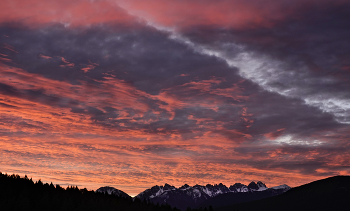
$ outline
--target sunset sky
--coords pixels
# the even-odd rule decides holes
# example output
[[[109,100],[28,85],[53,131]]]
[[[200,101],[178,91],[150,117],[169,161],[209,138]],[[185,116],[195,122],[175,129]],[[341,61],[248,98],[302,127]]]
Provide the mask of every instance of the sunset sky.
[[[113,186],[133,196],[152,186],[167,183],[178,187],[186,183],[190,185],[222,183],[229,186],[237,182],[247,184],[251,181],[262,181],[269,187],[282,184],[296,186],[329,176],[350,175],[350,0],[115,0],[0,0],[0,172],[19,175],[63,185],[76,185],[94,190],[102,186]]]

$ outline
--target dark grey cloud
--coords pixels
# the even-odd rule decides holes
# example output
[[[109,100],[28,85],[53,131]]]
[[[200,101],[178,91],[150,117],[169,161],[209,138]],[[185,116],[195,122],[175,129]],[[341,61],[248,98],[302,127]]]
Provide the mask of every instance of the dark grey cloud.
[[[328,4],[302,8],[294,12],[294,16],[289,16],[282,20],[276,21],[270,27],[260,26],[255,26],[251,28],[238,29],[220,28],[213,26],[201,26],[183,30],[183,35],[196,44],[215,52],[220,52],[220,57],[238,68],[241,76],[251,80],[267,90],[289,97],[302,99],[307,104],[320,109],[335,116],[339,122],[349,124],[350,114],[349,106],[350,92],[349,50],[350,42],[348,38],[350,34],[350,17],[348,12],[350,4],[336,5]]]
[[[209,92],[202,87],[192,88],[190,82],[199,82],[203,80],[220,79],[220,83],[213,83],[208,86],[209,90],[229,88],[243,79],[238,73],[237,69],[229,67],[224,61],[215,57],[198,54],[188,47],[169,38],[169,34],[144,26],[133,28],[117,28],[120,26],[98,26],[85,29],[71,29],[56,25],[39,30],[20,28],[10,28],[4,27],[0,30],[9,36],[5,41],[19,52],[11,56],[12,61],[11,65],[21,68],[31,73],[36,73],[55,80],[64,80],[78,85],[85,81],[93,87],[98,87],[105,76],[111,76],[125,81],[138,89],[155,96],[164,90],[178,100],[193,103],[198,102],[199,105],[174,109],[174,119],[169,119],[169,114],[159,106],[166,103],[140,96],[140,100],[147,104],[152,109],[161,112],[160,116],[155,115],[151,112],[146,113],[143,117],[135,117],[134,122],[126,120],[107,120],[119,116],[119,111],[113,108],[102,110],[71,99],[61,99],[60,96],[46,95],[44,90],[26,90],[22,92],[26,99],[50,105],[71,107],[72,112],[88,115],[98,124],[113,128],[118,128],[119,123],[125,123],[125,128],[133,129],[138,128],[150,133],[189,133],[194,132],[198,135],[214,128],[218,121],[223,122],[223,131],[214,130],[219,133],[226,134],[232,139],[236,137],[224,130],[237,130],[255,137],[284,128],[286,133],[297,134],[307,136],[321,130],[336,128],[340,126],[331,115],[306,105],[303,101],[293,98],[289,98],[265,91],[255,84],[249,81],[244,81],[239,85],[242,90],[240,95],[248,97],[248,100],[241,101],[223,96],[219,96]],[[248,117],[255,122],[247,130],[247,125],[242,120],[241,108],[245,106],[252,115]],[[196,118],[208,118],[203,124],[207,127],[199,128],[195,120],[189,120],[189,114]],[[14,96],[18,91],[4,84],[2,91]],[[85,73],[82,69],[90,62],[98,64],[95,68]],[[211,103],[218,107],[217,111],[203,107],[201,103]],[[131,117],[138,112],[131,107],[124,109]],[[155,120],[148,124],[138,123],[140,119],[147,120]],[[72,62],[74,66],[60,66]],[[52,57],[46,59],[39,55]],[[108,95],[108,91],[100,94]]]
[[[219,52],[221,56],[214,56],[170,38],[171,34],[140,24],[130,27],[122,25],[100,25],[87,28],[67,28],[62,25],[49,26],[39,29],[30,29],[23,27],[0,26],[0,34],[9,35],[1,38],[0,42],[13,46],[17,53],[4,48],[0,48],[0,53],[5,54],[12,60],[5,63],[10,66],[20,68],[29,73],[34,73],[48,79],[67,82],[69,85],[100,90],[100,95],[109,98],[114,97],[105,86],[109,79],[107,77],[123,81],[123,86],[134,87],[127,94],[135,98],[147,108],[141,115],[136,105],[120,108],[113,107],[112,103],[95,102],[99,105],[92,105],[79,96],[73,99],[59,94],[47,94],[47,90],[16,87],[0,82],[0,94],[20,98],[54,107],[69,108],[72,113],[89,117],[93,124],[115,131],[139,130],[147,134],[157,135],[165,141],[172,134],[181,135],[182,141],[190,143],[200,137],[205,136],[208,132],[226,137],[233,145],[240,142],[241,146],[232,147],[232,153],[255,155],[254,159],[218,159],[213,155],[208,155],[206,160],[215,162],[243,164],[262,169],[274,169],[283,168],[293,170],[299,169],[303,174],[313,174],[317,168],[325,168],[329,158],[319,156],[310,161],[301,161],[297,158],[287,156],[300,154],[301,158],[313,150],[335,158],[335,151],[346,153],[349,148],[348,139],[344,131],[348,130],[347,119],[350,115],[348,105],[350,95],[348,62],[350,46],[348,20],[349,16],[343,8],[320,8],[315,10],[301,11],[298,18],[285,19],[271,28],[257,28],[236,30],[228,29],[218,29],[214,26],[191,29],[182,32],[181,36],[188,38],[196,45],[207,49],[212,52]],[[170,152],[203,158],[203,154],[184,148],[174,148],[163,146],[145,147],[144,152],[163,156]],[[79,149],[129,156],[118,149],[109,151],[98,149],[88,145],[80,145]],[[270,157],[271,152],[278,150],[286,155],[286,159],[277,160]],[[214,177],[210,173],[190,175],[200,178]],[[80,95],[79,89],[72,88],[71,94]],[[30,123],[25,120],[22,127],[30,127]],[[134,172],[134,176],[143,175],[145,173]],[[169,166],[178,165],[174,160]],[[324,104],[329,99],[330,105]],[[328,110],[333,107],[338,110]]]
[[[11,86],[6,84],[0,83],[0,90],[1,94],[7,95],[16,96],[20,95],[19,91],[15,88]]]

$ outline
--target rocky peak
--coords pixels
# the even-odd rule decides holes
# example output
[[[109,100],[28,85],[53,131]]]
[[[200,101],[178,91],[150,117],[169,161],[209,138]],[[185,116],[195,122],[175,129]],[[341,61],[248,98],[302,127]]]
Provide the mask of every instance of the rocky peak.
[[[247,192],[249,191],[247,186],[243,184],[239,183],[235,183],[235,184],[230,186],[229,189],[231,192]]]
[[[258,190],[259,188],[259,187],[253,180],[248,186],[249,189],[254,190]]]
[[[159,191],[157,190],[161,189],[161,187],[157,185],[150,188],[152,189],[150,190],[155,191]]]
[[[219,185],[215,184],[214,186],[221,188],[225,188],[226,186],[221,183],[217,184]]]
[[[210,184],[208,184],[204,187],[211,188],[214,186]]]
[[[165,190],[170,190],[177,189],[175,187],[170,185],[166,183],[165,182],[164,189]]]
[[[260,181],[259,182],[258,180],[257,185],[259,188],[264,187],[262,188],[267,188],[267,186],[263,183]]]
[[[186,184],[182,186],[178,189],[186,189],[190,187],[188,184]]]

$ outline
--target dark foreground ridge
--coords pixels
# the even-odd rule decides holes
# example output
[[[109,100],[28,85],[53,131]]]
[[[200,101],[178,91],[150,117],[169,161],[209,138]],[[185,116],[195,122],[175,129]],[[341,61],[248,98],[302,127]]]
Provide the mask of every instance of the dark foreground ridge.
[[[217,211],[255,211],[257,210],[262,211],[266,210],[271,211],[308,211],[312,210],[323,211],[333,210],[340,211],[350,211],[350,176],[335,176],[332,177],[312,182],[292,189],[280,195],[260,200],[237,204],[229,206],[214,209]]]
[[[178,203],[176,208],[167,204],[155,203],[148,199],[141,200],[137,197],[133,198],[121,191],[111,187],[104,187],[95,192],[71,186],[65,189],[58,185],[48,184],[44,184],[40,181],[34,182],[26,176],[22,178],[18,175],[8,175],[0,173],[0,210],[30,211],[31,210],[39,211],[43,210],[62,211],[80,211],[99,210],[108,211],[110,210],[117,211],[179,211]],[[300,211],[313,210],[324,211],[329,210],[346,211],[350,210],[350,176],[335,176],[300,186],[292,189],[277,196],[266,198],[266,193],[275,194],[276,189],[267,189],[263,191],[233,192],[228,192],[224,194],[220,194],[199,205],[207,208],[199,208],[195,209],[187,208],[186,211],[212,211],[214,206],[215,211],[253,211],[257,210],[262,211],[266,210],[273,211],[277,211],[281,210],[286,211]],[[251,201],[244,203],[236,203],[242,200],[242,196],[244,201]],[[190,191],[190,186],[186,186],[185,189]],[[191,188],[197,191],[197,185]],[[219,185],[212,190],[220,189]],[[181,196],[177,202],[181,204]],[[172,185],[167,188],[173,190]],[[173,193],[165,190],[165,192]]]
[[[29,211],[33,210],[38,211],[44,210],[57,211],[94,211],[98,210],[105,211],[179,211],[178,209],[166,204],[162,205],[156,205],[152,203],[138,199],[133,199],[130,197],[111,195],[103,193],[97,193],[93,191],[89,191],[85,188],[80,190],[78,187],[68,187],[65,189],[58,185],[48,184],[44,184],[40,181],[34,182],[26,176],[22,178],[18,175],[9,175],[0,173],[0,210],[12,211]]]

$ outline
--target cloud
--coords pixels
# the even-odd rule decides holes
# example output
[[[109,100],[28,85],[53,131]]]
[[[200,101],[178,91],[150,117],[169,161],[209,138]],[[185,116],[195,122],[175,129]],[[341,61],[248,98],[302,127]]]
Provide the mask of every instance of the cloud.
[[[60,67],[65,68],[66,67],[70,67],[71,68],[75,66],[75,64],[73,63],[71,63],[64,58],[62,56],[62,62],[66,64],[62,65],[60,65]]]
[[[1,37],[1,57],[8,59],[0,65],[0,150],[2,171],[31,174],[66,184],[74,178],[74,183],[94,188],[113,183],[127,192],[136,194],[148,184],[170,183],[179,186],[185,183],[193,184],[247,182],[251,180],[262,180],[271,186],[286,183],[293,186],[329,175],[348,173],[349,129],[347,122],[348,82],[348,47],[346,22],[337,16],[346,16],[345,10],[336,11],[334,7],[307,8],[298,12],[292,8],[291,12],[297,16],[283,15],[271,24],[254,25],[254,27],[242,27],[249,19],[240,19],[242,24],[224,28],[212,23],[219,23],[220,17],[203,26],[202,21],[183,23],[197,27],[191,28],[183,27],[177,31],[163,31],[158,28],[144,24],[133,17],[126,23],[110,22],[115,16],[104,16],[99,20],[86,16],[91,8],[90,3],[79,1],[77,8],[57,2],[58,12],[64,7],[69,12],[81,7],[86,9],[72,16],[72,25],[58,24],[53,14],[45,14],[49,18],[39,21],[39,15],[29,12],[33,16],[20,24],[3,23],[0,32],[9,37]],[[189,4],[207,8],[203,12],[209,14],[208,7],[196,0],[177,6],[181,8]],[[214,9],[219,11],[225,5],[231,5],[231,1],[220,1]],[[100,1],[97,6],[101,6],[94,14],[100,14],[106,2]],[[334,109],[328,111],[324,102],[333,103]],[[17,20],[20,16],[17,12],[10,21]],[[255,11],[241,1],[242,7]],[[172,16],[165,22],[173,25]],[[327,19],[338,25],[325,24]],[[48,1],[44,6],[56,3]],[[105,8],[107,12],[116,8]]]
[[[39,57],[46,59],[52,59],[52,57],[43,55],[41,54],[39,54]]]
[[[247,29],[265,27],[272,27],[277,23],[287,18],[292,17],[300,18],[298,12],[308,10],[313,8],[334,6],[335,5],[340,7],[347,4],[347,1],[343,0],[332,1],[324,0],[320,1],[312,0],[302,1],[304,0],[297,0],[292,3],[285,1],[279,1],[271,0],[267,1],[259,0],[246,1],[238,0],[217,0],[219,1],[201,0],[180,1],[172,0],[153,0],[146,2],[139,0],[118,0],[117,3],[134,15],[143,18],[152,24],[170,29],[196,29],[200,26],[211,26],[219,28],[236,28]],[[201,37],[205,39],[206,35]]]
[[[321,5],[316,8],[306,7],[299,11],[295,12],[296,16],[286,17],[270,27],[261,26],[249,29],[237,29],[229,28],[219,29],[214,26],[201,26],[193,30],[189,29],[177,38],[180,42],[187,43],[202,54],[214,55],[224,60],[230,65],[239,69],[240,76],[250,80],[267,90],[287,97],[302,99],[307,104],[334,115],[339,122],[347,124],[349,117],[349,110],[348,103],[349,95],[348,79],[349,75],[346,68],[347,64],[344,59],[348,57],[348,26],[346,8],[350,8],[348,4]]]
[[[84,68],[80,69],[84,71],[84,73],[88,72],[88,71],[92,70],[97,66],[98,66],[100,65],[96,63],[92,63],[89,59],[89,64]]]
[[[70,1],[65,0],[61,1],[55,0],[51,0],[43,2],[39,0],[32,0],[25,2],[17,0],[9,2],[7,1],[2,4],[2,12],[0,16],[0,23],[18,23],[19,25],[23,25],[31,27],[39,27],[45,25],[49,25],[53,23],[61,23],[68,27],[68,26],[72,27],[86,25],[98,24],[102,22],[106,23],[110,22],[115,23],[122,23],[127,25],[134,22],[136,20],[131,16],[126,13],[126,12],[113,2],[104,0],[100,1],[94,1],[78,0],[73,3]]]

